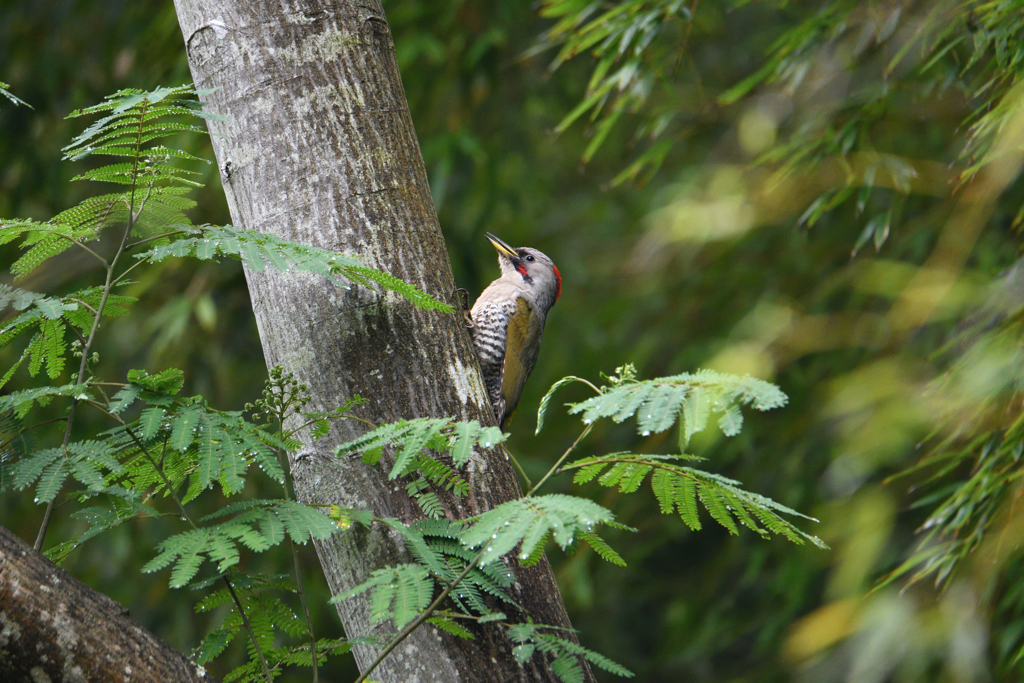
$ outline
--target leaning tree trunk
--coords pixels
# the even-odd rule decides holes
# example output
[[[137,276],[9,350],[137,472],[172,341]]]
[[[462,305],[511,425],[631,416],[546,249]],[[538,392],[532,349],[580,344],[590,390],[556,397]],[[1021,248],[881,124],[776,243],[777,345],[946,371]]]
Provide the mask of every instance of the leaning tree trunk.
[[[208,122],[231,214],[236,225],[360,257],[439,298],[453,301],[454,282],[396,62],[390,31],[379,1],[175,0],[195,84],[208,93],[208,110],[225,118]],[[281,365],[310,387],[312,410],[328,410],[357,393],[370,401],[360,409],[368,420],[381,424],[403,418],[452,416],[494,424],[474,351],[460,316],[425,312],[396,297],[360,287],[338,289],[321,277],[246,271],[267,365]],[[511,644],[499,627],[479,628],[473,641],[460,640],[428,626],[415,632],[371,677],[386,681],[477,681],[556,680],[540,654],[522,668],[511,657]],[[334,503],[373,510],[376,515],[411,521],[420,515],[402,486],[387,481],[378,468],[332,456],[333,446],[360,433],[359,422],[340,421],[327,439],[306,443],[291,463],[298,499],[308,503]],[[377,529],[372,533],[347,532],[316,546],[331,589],[337,594],[366,579],[370,571],[408,558],[397,535]],[[470,467],[471,494],[464,500],[447,500],[450,513],[462,518],[522,495],[505,455],[479,457]],[[518,583],[513,596],[536,623],[570,626],[547,560],[530,570],[513,567]],[[349,637],[373,634],[367,599],[340,602],[338,611]],[[374,648],[357,647],[356,660],[363,670],[376,656]]]
[[[184,655],[157,638],[130,617],[127,609],[110,598],[88,587],[54,564],[7,529],[0,525],[0,679],[6,683],[36,683],[42,681],[92,681],[146,683],[217,683],[214,679]]]

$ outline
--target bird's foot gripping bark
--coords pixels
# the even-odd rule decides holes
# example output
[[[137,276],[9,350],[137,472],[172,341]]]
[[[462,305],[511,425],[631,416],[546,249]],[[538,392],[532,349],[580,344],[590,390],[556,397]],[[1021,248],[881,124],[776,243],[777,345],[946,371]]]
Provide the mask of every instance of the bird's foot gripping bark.
[[[469,328],[474,328],[474,323],[470,313],[469,300],[469,295],[468,290],[461,288],[456,288],[453,292],[453,297],[456,301],[457,305],[461,308],[466,327]]]

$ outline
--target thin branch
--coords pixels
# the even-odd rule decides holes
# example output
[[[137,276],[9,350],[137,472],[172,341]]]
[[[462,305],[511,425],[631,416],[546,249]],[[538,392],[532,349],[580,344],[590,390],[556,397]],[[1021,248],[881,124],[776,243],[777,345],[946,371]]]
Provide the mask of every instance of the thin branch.
[[[72,330],[74,334],[79,342],[84,347],[86,339],[78,329],[73,325],[67,325],[66,327]]]
[[[66,420],[66,417],[60,417],[47,420],[25,428],[20,430],[14,435],[0,444],[0,450],[6,447],[11,443],[25,433],[41,426],[55,422]]]
[[[67,235],[55,231],[51,234],[56,234],[57,236],[67,240],[84,250],[101,262],[105,268],[109,267],[107,260],[81,242]]]
[[[587,425],[580,435],[544,476],[525,496],[530,497],[554,474],[577,446],[590,432],[593,428],[593,423]]]
[[[477,557],[473,559],[456,579],[414,620],[408,624],[392,639],[373,663],[356,679],[355,683],[364,683],[368,677],[392,651],[435,612],[437,608],[456,586],[468,576],[483,556],[485,550],[481,550]]]
[[[522,466],[507,447],[504,450],[515,467],[524,480],[527,489],[532,489],[532,482]]]
[[[306,623],[308,632],[310,637],[309,643],[311,652],[313,673],[313,683],[318,683],[318,655],[316,647],[316,641],[303,583],[302,578],[300,562],[297,550],[294,541],[289,537],[290,550],[293,558],[294,570],[298,592]]]
[[[48,504],[43,517],[38,534],[33,547],[37,552],[41,551],[42,544],[44,539],[55,504],[56,495]]]
[[[138,240],[127,245],[126,249],[131,250],[146,243],[174,235],[181,234],[189,234],[185,231],[181,230],[173,230],[175,231],[168,232],[158,235]]]
[[[95,309],[84,301],[69,296],[68,301],[80,304],[91,312],[95,316],[97,313],[96,309]]]
[[[270,669],[260,646],[256,639],[254,631],[250,623],[247,615],[230,581],[226,576],[221,576],[234,602],[245,627],[249,634],[262,665],[268,683],[272,683],[273,679]]]
[[[82,357],[76,383],[81,384],[87,368],[88,357],[102,318],[102,314],[113,286],[113,273],[119,259],[123,253],[128,239],[135,225],[137,215],[132,211],[138,178],[138,170],[141,142],[141,124],[137,131],[132,176],[132,187],[128,221],[118,249],[110,261],[102,260],[106,267],[106,278],[99,304],[94,311],[94,318],[90,333],[82,347]],[[48,504],[34,546],[35,551],[41,551],[57,496],[53,497]],[[62,446],[65,459],[67,455],[66,449],[69,443],[73,424],[79,399],[73,398],[69,411]]]
[[[122,272],[118,277],[114,279],[113,284],[115,286],[129,273],[136,268],[148,262],[142,258]]]

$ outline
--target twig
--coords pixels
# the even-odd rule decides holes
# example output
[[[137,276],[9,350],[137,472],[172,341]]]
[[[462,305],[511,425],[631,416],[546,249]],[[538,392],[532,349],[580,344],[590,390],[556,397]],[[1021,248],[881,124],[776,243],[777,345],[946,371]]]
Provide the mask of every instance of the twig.
[[[588,424],[577,439],[573,443],[563,454],[559,459],[537,484],[526,494],[526,498],[532,496],[559,468],[562,464],[582,440],[589,434],[593,427],[593,424]]]
[[[504,448],[506,453],[516,469],[523,478],[527,489],[532,488],[532,482],[522,466],[508,448]]]
[[[101,262],[104,267],[109,267],[108,261],[83,243],[69,236],[54,232],[57,236],[65,239],[84,250]]]
[[[85,302],[77,298],[69,297],[68,300],[69,301],[80,304],[84,307],[88,309],[95,316],[97,312],[94,308]]]
[[[272,683],[273,679],[269,666],[265,658],[243,606],[227,576],[221,576],[237,608],[244,625],[250,636],[263,668],[268,683]]]
[[[119,259],[124,252],[125,246],[139,215],[133,211],[134,201],[138,177],[139,152],[141,145],[141,126],[137,133],[132,175],[133,180],[127,225],[116,253],[109,262],[99,257],[106,266],[106,278],[99,304],[94,311],[94,318],[90,333],[82,347],[82,357],[77,377],[76,384],[82,384],[87,368],[89,354],[101,321],[103,311],[113,286],[113,274]],[[34,546],[35,551],[41,551],[57,496],[56,494],[48,503]],[[79,398],[73,398],[69,411],[62,446],[66,458],[78,402]]]
[[[3,449],[23,434],[36,428],[50,423],[67,420],[66,416],[65,417],[53,418],[19,430],[15,435],[0,443],[0,449]]]
[[[392,639],[373,663],[356,679],[355,683],[364,683],[367,678],[394,649],[433,614],[438,606],[451,592],[477,565],[486,550],[482,551],[471,561],[460,575],[414,620],[408,624]]]
[[[139,266],[148,262],[142,259],[141,259],[129,267],[124,271],[114,280],[112,284],[116,286],[118,283],[134,269]]]

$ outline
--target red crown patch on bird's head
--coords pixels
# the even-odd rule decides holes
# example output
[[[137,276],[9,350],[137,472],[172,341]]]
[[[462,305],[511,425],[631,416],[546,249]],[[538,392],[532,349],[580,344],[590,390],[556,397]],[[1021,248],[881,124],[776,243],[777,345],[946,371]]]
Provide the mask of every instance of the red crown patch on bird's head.
[[[557,267],[552,264],[552,268],[557,282],[557,286],[555,298],[556,302],[559,298],[562,290],[562,279],[559,271]]]

